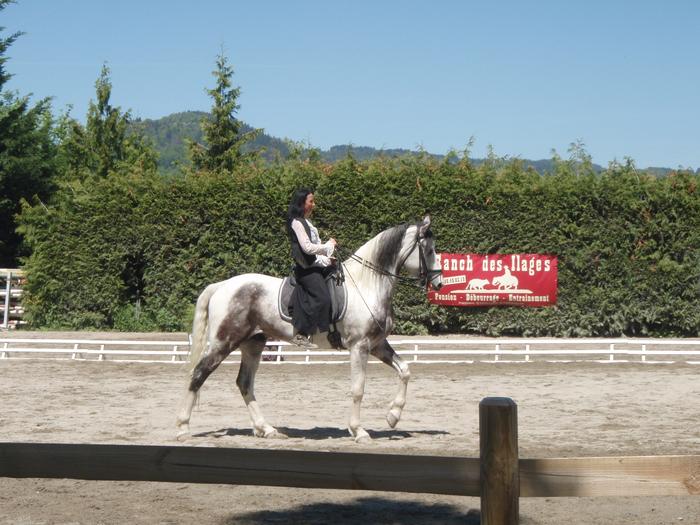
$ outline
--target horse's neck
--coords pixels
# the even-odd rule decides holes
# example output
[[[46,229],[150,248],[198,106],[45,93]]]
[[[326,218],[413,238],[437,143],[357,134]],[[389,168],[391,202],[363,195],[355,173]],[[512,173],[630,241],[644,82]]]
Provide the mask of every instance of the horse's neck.
[[[346,269],[362,294],[371,296],[380,303],[390,302],[393,295],[399,269],[400,260],[399,256],[403,248],[403,236],[397,252],[391,263],[387,265],[386,261],[381,262],[377,258],[382,248],[381,243],[384,237],[382,232],[359,248],[349,260],[344,265]]]

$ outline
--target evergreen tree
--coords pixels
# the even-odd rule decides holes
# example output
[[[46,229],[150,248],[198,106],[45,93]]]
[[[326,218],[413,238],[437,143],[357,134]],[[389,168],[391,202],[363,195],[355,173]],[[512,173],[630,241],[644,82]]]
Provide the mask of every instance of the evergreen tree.
[[[155,172],[157,157],[155,151],[142,135],[135,133],[130,126],[131,118],[129,111],[122,112],[120,107],[115,107],[110,104],[112,87],[109,68],[104,64],[95,85],[96,91],[96,100],[90,102],[85,126],[67,116],[61,124],[62,135],[61,148],[61,158],[67,180],[83,180],[92,176],[104,178],[114,172]]]
[[[53,138],[53,126],[49,99],[43,99],[33,105],[30,102],[30,95],[20,96],[16,93],[6,90],[6,84],[12,76],[6,69],[6,52],[21,34],[17,32],[5,38],[0,38],[0,267],[16,267],[22,254],[21,237],[15,231],[16,225],[15,216],[20,211],[22,199],[30,199],[35,196],[45,200],[54,188],[53,181],[55,173],[55,144]],[[11,0],[0,0],[0,11],[12,3]],[[0,27],[0,31],[4,31],[5,27]]]
[[[246,133],[242,132],[242,123],[235,115],[240,107],[237,102],[240,92],[240,87],[232,88],[233,68],[229,65],[228,60],[223,54],[217,55],[216,68],[212,73],[216,80],[216,86],[212,89],[207,91],[213,100],[213,104],[210,117],[203,118],[201,124],[205,145],[194,142],[189,142],[189,151],[193,166],[196,171],[202,170],[215,171],[230,171],[243,160],[254,157],[256,153],[244,150],[244,146],[258,135],[261,130],[255,129]]]

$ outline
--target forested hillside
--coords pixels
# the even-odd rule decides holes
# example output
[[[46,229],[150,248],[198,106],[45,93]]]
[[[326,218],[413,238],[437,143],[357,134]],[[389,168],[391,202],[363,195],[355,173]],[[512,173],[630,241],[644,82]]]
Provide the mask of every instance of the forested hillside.
[[[207,113],[198,111],[189,111],[174,114],[158,119],[137,120],[132,123],[133,129],[151,139],[159,155],[158,168],[164,173],[175,173],[180,165],[188,165],[186,144],[188,140],[202,143],[201,120],[209,117]],[[357,145],[337,145],[325,150],[321,149],[310,151],[303,145],[288,139],[282,139],[261,133],[245,146],[247,151],[260,151],[263,158],[270,160],[277,158],[287,158],[293,150],[296,154],[306,155],[315,154],[323,161],[331,163],[342,160],[350,156],[359,161],[364,161],[379,157],[428,156],[437,160],[443,160],[447,155],[415,151],[400,148],[382,149]],[[524,159],[525,164],[542,174],[552,170],[553,164],[551,159],[532,160]],[[254,129],[249,125],[242,122],[242,128],[245,133]],[[483,163],[486,159],[472,158],[471,162],[476,165]],[[670,171],[657,167],[655,174],[664,174]],[[593,164],[593,169],[597,172],[601,172],[603,167]]]
[[[135,120],[131,125],[133,131],[143,135],[151,140],[159,156],[158,165],[162,172],[171,174],[179,170],[179,166],[188,165],[189,161],[187,154],[187,142],[192,141],[200,143],[205,142],[203,136],[201,125],[202,120],[209,118],[209,114],[201,111],[187,111],[185,112],[177,113],[158,119]],[[263,157],[271,160],[278,156],[285,157],[289,156],[289,144],[283,140],[261,133],[245,146],[246,151],[260,151]],[[254,129],[248,125],[242,122],[242,132],[247,133]]]

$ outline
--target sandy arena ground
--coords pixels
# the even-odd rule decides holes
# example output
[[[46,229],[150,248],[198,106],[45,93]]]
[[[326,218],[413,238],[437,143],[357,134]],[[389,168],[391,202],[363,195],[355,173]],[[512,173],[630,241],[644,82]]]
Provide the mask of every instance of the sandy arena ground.
[[[520,457],[537,457],[700,454],[700,366],[678,365],[543,363],[512,364],[414,365],[404,417],[394,431],[384,421],[386,407],[396,391],[397,379],[389,367],[376,363],[369,366],[362,421],[374,439],[369,445],[356,445],[344,430],[350,408],[348,364],[306,365],[264,363],[258,375],[256,393],[269,422],[290,436],[288,440],[262,440],[251,437],[246,408],[235,387],[236,365],[222,365],[203,387],[200,408],[193,413],[191,446],[244,447],[446,455],[479,456],[478,403],[484,396],[510,396],[518,403]],[[0,524],[257,524],[280,523],[479,524],[479,498],[241,486],[0,478]],[[8,359],[0,361],[0,441],[156,444],[175,444],[174,414],[185,384],[184,365]],[[620,524],[625,525],[700,524],[700,496],[627,498],[521,498],[521,524]]]

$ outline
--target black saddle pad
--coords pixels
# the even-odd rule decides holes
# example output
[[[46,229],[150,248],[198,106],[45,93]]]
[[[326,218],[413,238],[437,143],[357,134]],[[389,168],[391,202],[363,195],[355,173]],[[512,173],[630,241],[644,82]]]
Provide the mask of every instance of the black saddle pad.
[[[344,280],[339,283],[335,272],[326,278],[326,284],[328,288],[332,304],[332,322],[339,322],[344,316],[347,306],[347,289]],[[292,274],[284,279],[279,289],[278,296],[278,309],[281,318],[288,322],[293,321],[289,312],[289,307],[293,290],[296,285],[296,280]]]

